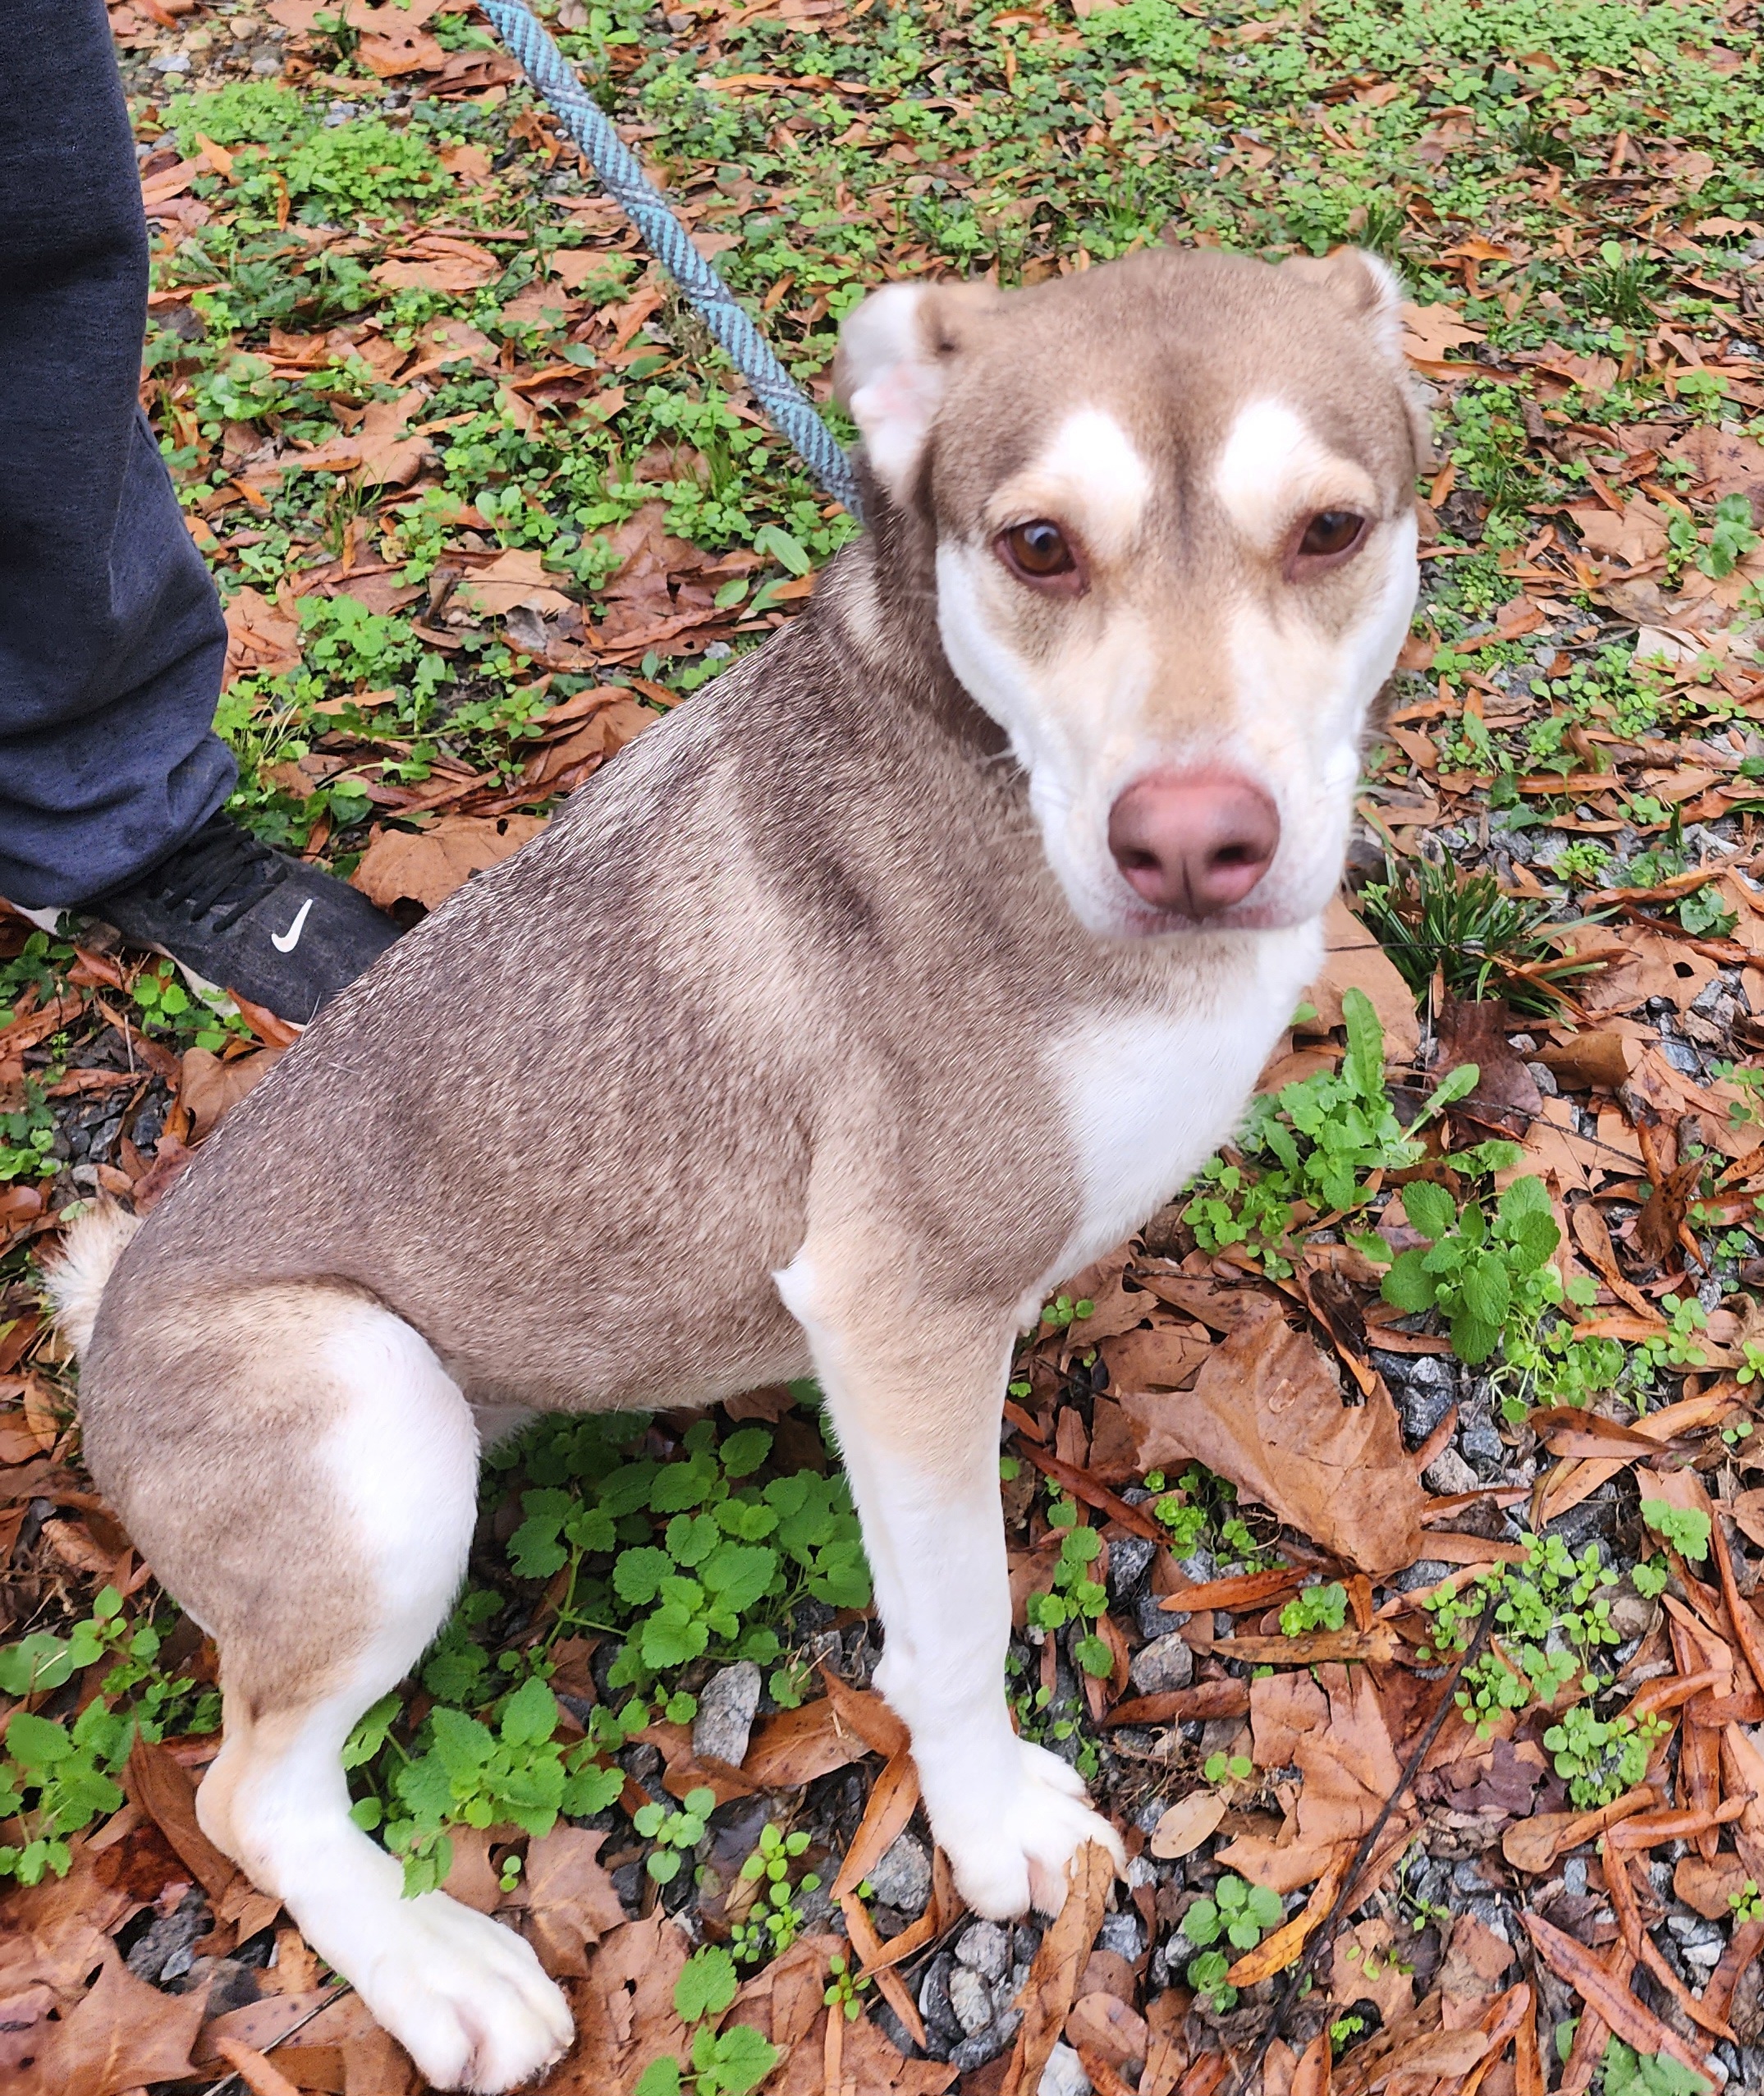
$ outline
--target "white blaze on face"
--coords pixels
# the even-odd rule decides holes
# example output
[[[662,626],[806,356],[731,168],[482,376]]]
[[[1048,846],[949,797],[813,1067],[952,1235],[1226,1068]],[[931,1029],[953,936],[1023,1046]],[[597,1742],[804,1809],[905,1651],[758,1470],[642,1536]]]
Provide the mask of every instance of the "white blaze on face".
[[[1321,585],[1298,580],[1273,601],[1248,592],[1231,614],[1227,640],[1241,748],[1274,790],[1282,814],[1282,846],[1256,899],[1284,915],[1324,906],[1339,876],[1365,714],[1405,636],[1417,587],[1414,519],[1407,513],[1377,528],[1353,563],[1361,600],[1351,622],[1331,628],[1306,612],[1305,594]],[[1265,398],[1241,409],[1214,466],[1212,489],[1235,526],[1258,552],[1285,560],[1295,533],[1321,511],[1346,510],[1377,520],[1383,502],[1362,467],[1331,450],[1290,405]]]
[[[1121,423],[1106,410],[1088,406],[1069,414],[1035,459],[996,490],[987,502],[978,543],[944,540],[937,554],[939,627],[951,665],[972,697],[1007,732],[1014,754],[1029,775],[1031,798],[1051,863],[1074,905],[1088,922],[1106,908],[1088,834],[1096,828],[1093,785],[1099,772],[1126,762],[1152,681],[1154,652],[1139,614],[1118,603],[1099,632],[1093,611],[1074,603],[1053,609],[1072,621],[1083,644],[1032,658],[1018,641],[1029,591],[998,559],[992,541],[1010,526],[1045,518],[1061,525],[1093,571],[1131,562],[1154,487],[1151,468]]]
[[[1213,490],[1236,527],[1258,546],[1271,551],[1279,547],[1295,521],[1323,509],[1340,509],[1374,515],[1380,506],[1378,491],[1361,467],[1329,450],[1290,406],[1276,400],[1253,401],[1240,410],[1216,464],[1212,477]]]

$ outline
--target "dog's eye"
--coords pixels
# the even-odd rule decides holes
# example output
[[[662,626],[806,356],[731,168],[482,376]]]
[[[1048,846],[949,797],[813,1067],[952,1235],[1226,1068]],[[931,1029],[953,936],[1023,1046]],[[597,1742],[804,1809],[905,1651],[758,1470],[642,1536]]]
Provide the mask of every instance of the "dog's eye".
[[[1048,520],[1036,520],[1015,526],[1002,534],[998,544],[1006,562],[1027,580],[1042,580],[1074,573],[1077,564],[1066,538],[1058,525]]]
[[[1302,556],[1315,558],[1334,558],[1353,550],[1366,529],[1366,520],[1358,513],[1343,510],[1330,510],[1318,513],[1311,519],[1302,536],[1298,550]]]

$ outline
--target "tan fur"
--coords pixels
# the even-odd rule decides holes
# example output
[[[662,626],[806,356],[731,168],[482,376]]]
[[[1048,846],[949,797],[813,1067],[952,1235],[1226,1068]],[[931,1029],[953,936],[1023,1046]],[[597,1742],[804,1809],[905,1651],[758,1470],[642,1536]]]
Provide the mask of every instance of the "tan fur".
[[[911,1725],[932,1819],[974,1903],[996,1913],[1056,1898],[1070,1849],[1099,1830],[1063,1771],[1017,1753],[1001,1693],[1006,1603],[994,1459],[1010,1337],[1047,1285],[1127,1228],[1220,1140],[1316,957],[1315,919],[1338,878],[1353,783],[1299,764],[1325,684],[1348,752],[1394,649],[1416,452],[1381,277],[1354,259],[1314,269],[1159,252],[1012,295],[969,287],[897,298],[855,328],[841,374],[887,450],[888,481],[868,480],[872,530],[832,564],[804,616],[621,754],[515,860],[472,882],[333,1003],[227,1123],[121,1257],[94,1321],[98,1267],[122,1245],[119,1222],[84,1225],[57,1286],[86,1359],[82,1405],[91,1468],[158,1575],[218,1638],[231,1732],[222,1779],[204,1815],[213,1837],[263,1874],[293,1868],[235,1826],[239,1795],[332,1796],[300,1762],[328,1702],[414,1658],[437,1621],[392,1607],[369,1501],[346,1503],[330,1458],[377,1374],[335,1347],[378,1305],[426,1342],[417,1456],[461,1400],[474,1410],[671,1408],[815,1371],[845,1447],[888,1633],[883,1686]],[[1199,935],[1090,916],[1083,828],[1047,787],[1059,759],[1102,782],[1218,748],[1275,768],[1304,855],[1274,901]],[[1373,557],[1295,594],[1273,554],[1235,527],[1207,476],[1246,401],[1287,398],[1377,502]],[[998,496],[1084,407],[1113,418],[1147,482],[1111,494],[1087,596],[1062,608],[988,566]],[[1118,1036],[1193,1062],[1145,1107],[1158,1144],[1144,1190],[1097,1186],[1093,1157],[1128,1154],[1107,1054]],[[507,1994],[476,2013],[480,2037],[417,2056],[444,2085],[502,2087],[546,2058],[543,2005],[496,2024]],[[408,1947],[363,1993],[415,2050],[427,2011],[410,2007]],[[1027,722],[957,678],[947,646],[991,649]],[[967,562],[977,627],[953,628],[949,562]],[[451,1488],[435,1520],[462,1553],[471,1496]],[[384,1429],[385,1493],[401,1475],[396,1407]],[[1065,499],[1080,532],[1088,496],[1079,470]]]

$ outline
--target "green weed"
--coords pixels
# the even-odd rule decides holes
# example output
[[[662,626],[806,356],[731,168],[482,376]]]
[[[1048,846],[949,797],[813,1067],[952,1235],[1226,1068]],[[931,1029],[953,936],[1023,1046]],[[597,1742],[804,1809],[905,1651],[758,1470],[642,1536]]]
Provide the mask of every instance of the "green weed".
[[[1212,1896],[1194,1901],[1183,1915],[1179,1928],[1199,1953],[1188,1962],[1187,1981],[1209,2008],[1221,2014],[1235,2006],[1239,1991],[1226,1978],[1233,1960],[1226,1950],[1210,1947],[1223,1941],[1239,1955],[1256,1947],[1266,1932],[1281,1924],[1285,1910],[1278,1894],[1227,1873],[1215,1885]]]
[[[803,1915],[795,1903],[796,1895],[813,1892],[822,1883],[817,1874],[805,1872],[793,1887],[790,1879],[791,1866],[809,1847],[810,1835],[801,1830],[786,1834],[769,1822],[761,1830],[758,1846],[741,1865],[740,1878],[759,1886],[758,1897],[745,1917],[732,1924],[731,1947],[738,1963],[757,1964],[789,1948],[802,1933]]]
[[[1196,1176],[1194,1194],[1182,1212],[1203,1249],[1211,1251],[1241,1243],[1257,1254],[1267,1273],[1282,1278],[1293,1270],[1281,1247],[1302,1204],[1310,1212],[1352,1213],[1370,1198],[1366,1182],[1373,1172],[1398,1170],[1418,1161],[1425,1149],[1416,1134],[1427,1121],[1474,1087],[1477,1072],[1468,1065],[1447,1075],[1407,1130],[1398,1120],[1384,1083],[1382,1032],[1372,1004],[1362,992],[1350,988],[1342,998],[1348,1048],[1339,1071],[1321,1072],[1254,1100],[1237,1144],[1239,1164],[1215,1156]]]
[[[1410,1223],[1428,1243],[1397,1254],[1381,1286],[1384,1300],[1407,1313],[1435,1309],[1448,1323],[1454,1352],[1467,1364],[1478,1364],[1493,1353],[1510,1320],[1533,1328],[1544,1311],[1562,1300],[1562,1282],[1550,1260],[1560,1239],[1547,1190],[1540,1180],[1528,1176],[1513,1181],[1501,1196],[1492,1223],[1478,1202],[1459,1209],[1442,1186],[1417,1180],[1404,1186],[1403,1198]]]
[[[1546,927],[1550,914],[1548,903],[1504,894],[1491,872],[1464,874],[1450,861],[1387,865],[1386,880],[1367,884],[1359,897],[1361,915],[1418,998],[1424,994],[1437,973],[1451,994],[1465,999],[1503,995],[1515,1011],[1546,1015],[1560,1008],[1552,988],[1588,973],[1589,964],[1559,952]]]
[[[718,2034],[708,2020],[722,2016],[733,2002],[739,1987],[735,1963],[729,1952],[712,1945],[699,1950],[688,1960],[675,1986],[675,2011],[693,2030],[687,2065],[667,2054],[652,2062],[638,2080],[633,2096],[749,2096],[777,2063],[780,2051],[749,2025],[736,2024]]]

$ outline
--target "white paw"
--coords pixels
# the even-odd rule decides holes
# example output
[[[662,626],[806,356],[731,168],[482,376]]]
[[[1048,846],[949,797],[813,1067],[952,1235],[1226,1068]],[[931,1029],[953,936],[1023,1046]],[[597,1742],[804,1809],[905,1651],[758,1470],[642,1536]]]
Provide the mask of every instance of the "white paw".
[[[383,1932],[367,1969],[351,1972],[359,1992],[375,2019],[401,2043],[427,2080],[439,2089],[502,2093],[532,2079],[567,2050],[575,2036],[572,2015],[561,1990],[544,1973],[527,1941],[493,1920],[437,1892],[401,1904],[393,1926]]]
[[[948,1824],[933,1813],[933,1830],[950,1859],[958,1887],[971,1908],[983,1918],[1004,1920],[1034,1908],[1050,1915],[1057,1912],[1066,1895],[1070,1862],[1086,1841],[1103,1846],[1124,1874],[1127,1860],[1120,1838],[1111,1826],[1090,1807],[1084,1781],[1067,1763],[1037,1745],[1019,1740],[1014,1743],[1020,1757],[1018,1781],[1008,1797],[989,1800],[984,1814],[963,1814],[958,1823]]]

